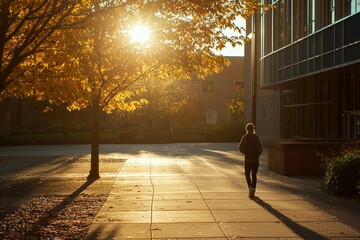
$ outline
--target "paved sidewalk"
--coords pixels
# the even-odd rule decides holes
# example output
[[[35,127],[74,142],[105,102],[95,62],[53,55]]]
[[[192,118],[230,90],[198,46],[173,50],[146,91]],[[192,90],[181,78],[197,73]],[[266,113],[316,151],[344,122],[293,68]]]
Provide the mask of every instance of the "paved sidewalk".
[[[319,178],[290,178],[277,175],[267,170],[266,151],[261,159],[257,195],[255,201],[249,199],[243,171],[243,159],[236,150],[237,143],[213,144],[120,145],[102,145],[100,149],[103,161],[100,165],[101,179],[83,188],[84,180],[88,171],[88,163],[70,160],[76,158],[88,158],[88,146],[83,145],[73,146],[41,146],[9,147],[0,147],[0,159],[14,157],[13,165],[9,164],[7,170],[1,169],[1,181],[13,188],[20,185],[9,180],[37,177],[36,186],[21,193],[2,198],[3,213],[13,204],[15,209],[19,204],[28,201],[32,196],[59,194],[74,194],[74,189],[81,189],[81,194],[92,193],[109,195],[96,215],[86,235],[86,239],[239,239],[360,239],[360,208],[359,201],[334,198],[326,195],[319,190]],[[35,156],[38,162],[24,166],[25,156]],[[2,193],[10,194],[3,188]],[[52,165],[48,166],[50,158]],[[65,160],[70,164],[64,165]]]

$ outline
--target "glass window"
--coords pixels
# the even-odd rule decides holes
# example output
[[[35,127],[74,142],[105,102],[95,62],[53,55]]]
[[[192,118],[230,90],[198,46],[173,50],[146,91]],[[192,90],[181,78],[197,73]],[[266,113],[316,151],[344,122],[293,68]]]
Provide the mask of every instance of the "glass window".
[[[326,13],[325,15],[326,9],[326,4],[325,0],[321,0],[323,1],[315,1],[315,11],[316,17],[315,26],[315,30],[318,30],[324,27],[326,22]]]
[[[275,10],[270,10],[262,15],[262,33],[264,37],[262,39],[263,49],[262,56],[264,56],[272,52],[273,34],[272,36],[273,28],[272,18],[274,11]]]
[[[355,14],[354,13],[360,12],[360,0],[352,0],[353,3],[351,4],[353,5],[352,8],[351,14]]]
[[[309,17],[308,22],[309,20],[308,27],[308,33],[310,34],[315,32],[315,0],[309,0],[309,5],[308,3],[309,8],[308,13]]]
[[[291,37],[291,24],[288,23],[291,23],[291,1],[285,1],[285,10],[286,8],[285,15],[286,13],[284,26],[285,30],[285,45],[286,45],[290,44],[292,40]]]
[[[331,24],[335,22],[335,11],[334,0],[328,0],[328,24]]]
[[[202,81],[202,87],[201,92],[204,93],[214,93],[214,81],[209,80],[206,80]]]
[[[329,98],[329,81],[324,77],[319,76],[305,79],[296,80],[283,84],[281,91],[282,119],[283,124],[282,127],[282,138],[326,138],[337,137],[332,135],[331,125],[334,121],[332,114],[338,115],[335,111],[330,111],[332,103]]]
[[[308,11],[307,6],[307,2],[302,0],[294,0],[293,3],[293,23],[292,21],[293,27],[293,41],[295,41],[305,36],[306,36],[308,25],[307,13]]]
[[[345,0],[345,16],[349,15],[354,14],[360,11],[360,0]]]
[[[351,10],[352,0],[345,0],[344,7],[344,11],[346,16],[351,14]]]
[[[304,105],[306,106],[302,106],[302,123],[300,127],[301,127],[301,137],[306,138],[315,138],[316,136],[314,135],[315,129],[315,110],[315,106],[313,105]]]
[[[299,20],[300,16],[299,9],[299,2],[298,0],[294,0],[293,3],[293,39],[294,41],[299,39],[300,38],[299,27]]]
[[[284,1],[282,0],[280,1],[279,1],[275,4],[276,8],[274,11],[274,50],[278,49],[284,46],[285,44],[285,12]]]

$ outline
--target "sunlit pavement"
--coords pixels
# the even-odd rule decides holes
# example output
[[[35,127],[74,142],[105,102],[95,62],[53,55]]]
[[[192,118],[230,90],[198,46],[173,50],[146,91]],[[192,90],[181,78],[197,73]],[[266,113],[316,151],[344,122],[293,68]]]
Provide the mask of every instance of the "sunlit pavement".
[[[100,145],[101,161],[100,166],[101,178],[82,191],[82,193],[104,193],[110,194],[95,218],[87,234],[87,239],[234,239],[238,238],[277,239],[360,239],[360,201],[330,197],[320,191],[320,183],[318,178],[292,178],[280,176],[267,170],[267,161],[266,150],[262,156],[255,201],[249,199],[243,171],[243,158],[237,151],[237,143],[198,143],[193,144],[127,145]],[[1,182],[11,185],[9,179],[14,179],[12,186],[1,185],[2,189],[11,188],[28,178],[37,178],[36,187],[29,185],[28,194],[12,192],[13,195],[1,198],[3,212],[17,206],[32,196],[44,194],[71,194],[75,186],[80,187],[89,170],[89,163],[80,161],[89,158],[90,147],[86,145],[58,145],[56,146],[24,146],[0,147],[0,156],[15,161],[0,164]],[[26,164],[26,160],[35,156],[37,163]]]

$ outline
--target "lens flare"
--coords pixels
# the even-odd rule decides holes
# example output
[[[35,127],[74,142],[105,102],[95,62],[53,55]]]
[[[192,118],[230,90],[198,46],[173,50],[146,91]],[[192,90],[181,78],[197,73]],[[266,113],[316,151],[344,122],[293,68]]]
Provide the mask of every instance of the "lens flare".
[[[140,43],[144,43],[149,41],[151,36],[151,32],[149,28],[145,25],[138,25],[134,27],[130,30],[130,33],[131,41],[136,43],[136,42]]]

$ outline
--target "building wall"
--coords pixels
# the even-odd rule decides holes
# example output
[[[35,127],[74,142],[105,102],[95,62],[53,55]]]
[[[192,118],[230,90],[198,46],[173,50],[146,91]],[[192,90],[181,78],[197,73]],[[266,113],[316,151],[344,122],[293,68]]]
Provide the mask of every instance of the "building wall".
[[[265,143],[281,138],[292,139],[297,138],[322,140],[355,137],[356,126],[351,126],[352,122],[360,121],[360,96],[355,89],[360,88],[360,31],[357,27],[360,23],[360,4],[356,1],[334,1],[335,6],[333,18],[329,15],[327,1],[281,1],[271,1],[277,6],[275,10],[265,13],[262,18],[257,14],[254,25],[253,18],[247,21],[247,35],[255,30],[255,41],[251,40],[245,47],[245,63],[244,82],[246,97],[245,102],[246,106],[245,117],[246,121],[251,121],[255,119],[258,132]],[[256,105],[252,104],[252,82],[255,78],[256,84]],[[314,16],[305,13],[312,7],[317,8],[313,12]],[[256,69],[256,78],[252,77],[254,65]],[[254,118],[252,111],[256,107],[256,117]],[[252,50],[252,44],[256,44],[256,51]]]
[[[244,50],[244,69],[243,73],[244,77],[244,121],[247,122],[252,122],[252,113],[251,102],[252,100],[251,95],[252,97],[251,82],[252,77],[251,66],[252,57],[251,54],[251,41],[247,43],[245,43]],[[251,19],[249,19],[246,23],[247,34],[248,36],[251,32]]]
[[[253,39],[245,45],[244,76],[244,105],[245,103],[244,120],[247,122],[252,122],[256,125],[257,133],[261,138],[264,145],[267,146],[270,141],[274,139],[280,138],[280,89],[264,88],[261,86],[263,85],[260,81],[261,77],[260,66],[260,60],[261,53],[258,46],[260,46],[261,38],[261,31],[255,31],[256,51],[252,48],[254,43]],[[257,17],[255,21],[251,18],[247,21],[247,35],[253,33],[253,24],[256,24],[255,30],[260,28],[260,16],[255,16]],[[252,89],[254,78],[252,77],[256,73],[256,90],[255,105],[252,104],[253,98],[252,99],[253,89]],[[256,116],[253,116],[253,107],[255,107]],[[253,54],[256,54],[256,59],[253,59]]]
[[[344,140],[355,139],[360,139],[360,1],[356,0],[295,0],[291,1],[283,0],[263,0],[262,3],[271,3],[276,7],[263,14],[258,14],[254,25],[252,18],[248,23],[247,29],[255,30],[256,42],[252,41],[261,54],[248,50],[244,60],[252,65],[249,71],[257,67],[256,77],[245,78],[246,82],[255,80],[257,84],[256,105],[250,104],[251,109],[256,108],[256,123],[259,135],[268,143],[268,165],[270,169],[280,174],[289,175],[311,175],[321,173],[317,153],[325,153],[336,142],[341,146]]]
[[[267,146],[272,140],[280,138],[280,90],[273,90],[259,89],[258,93],[257,108],[257,131],[259,135],[260,135],[264,145]]]
[[[243,73],[244,65],[243,57],[228,57],[231,63],[230,67],[226,67],[222,73],[210,76],[204,80],[200,80],[196,81],[197,86],[195,87],[196,91],[200,92],[199,98],[199,102],[201,107],[201,111],[203,112],[203,116],[199,123],[206,124],[218,124],[230,120],[231,116],[230,110],[228,104],[231,99],[235,97],[235,83],[243,83]],[[214,88],[212,93],[204,93],[202,90],[202,84],[207,81],[214,81]],[[215,113],[216,117],[212,118],[212,117]]]

